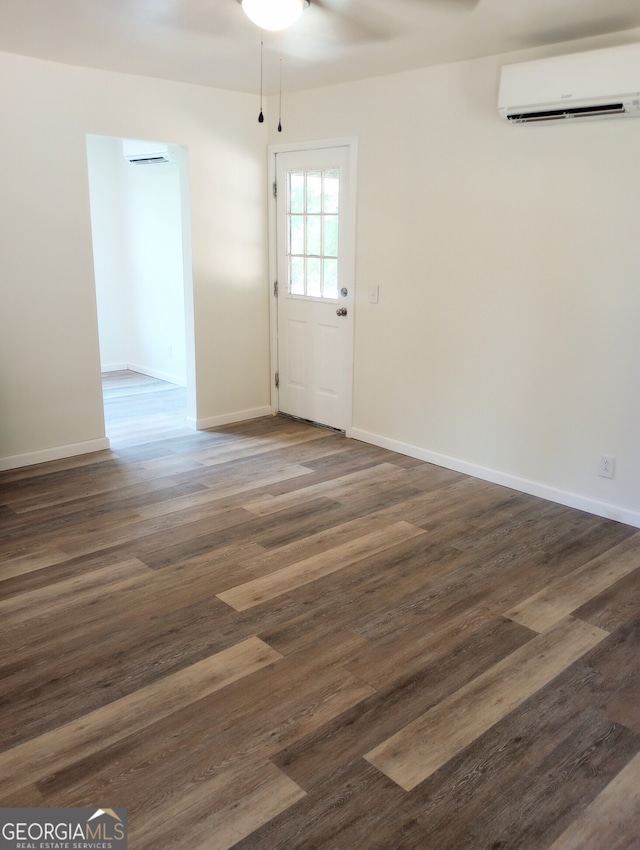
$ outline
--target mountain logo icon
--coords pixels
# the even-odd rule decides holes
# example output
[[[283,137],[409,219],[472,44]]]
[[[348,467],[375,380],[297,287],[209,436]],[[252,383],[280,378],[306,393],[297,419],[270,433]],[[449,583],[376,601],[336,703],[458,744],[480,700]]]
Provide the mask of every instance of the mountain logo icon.
[[[89,817],[87,823],[103,815],[107,815],[121,823],[122,823],[122,820],[113,809],[109,808],[101,809],[103,808],[98,808],[94,814]]]

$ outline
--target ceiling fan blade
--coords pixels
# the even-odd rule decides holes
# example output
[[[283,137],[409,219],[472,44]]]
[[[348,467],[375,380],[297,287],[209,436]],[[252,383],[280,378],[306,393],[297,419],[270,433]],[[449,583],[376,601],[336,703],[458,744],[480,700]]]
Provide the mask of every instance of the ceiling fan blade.
[[[442,7],[447,7],[451,9],[471,11],[479,4],[480,0],[426,0],[434,5],[438,5]],[[424,0],[419,0],[419,2],[424,2]]]
[[[388,40],[401,33],[398,27],[392,23],[392,19],[376,5],[358,0],[311,0],[311,13],[308,10],[305,14],[311,20],[312,14],[322,13],[324,26],[335,35],[350,43],[355,42],[378,42]]]
[[[312,19],[321,11],[323,18],[323,27],[334,36],[348,43],[359,42],[381,42],[406,34],[411,28],[411,9],[421,7],[422,12],[432,7],[455,12],[471,12],[481,0],[394,0],[394,15],[389,12],[390,3],[379,0],[311,0],[310,11],[305,12],[303,19],[307,20],[310,28]],[[403,6],[404,17],[397,15],[397,8]]]

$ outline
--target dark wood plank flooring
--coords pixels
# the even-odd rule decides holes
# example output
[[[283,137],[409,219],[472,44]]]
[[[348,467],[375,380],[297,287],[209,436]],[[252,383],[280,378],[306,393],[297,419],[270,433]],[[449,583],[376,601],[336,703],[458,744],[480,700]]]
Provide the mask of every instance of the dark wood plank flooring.
[[[132,850],[267,848],[503,850],[640,848],[640,531],[279,417],[266,418],[197,434],[184,428],[184,390],[123,373],[107,377],[104,404],[113,450],[0,474],[0,806],[98,806],[127,808]]]

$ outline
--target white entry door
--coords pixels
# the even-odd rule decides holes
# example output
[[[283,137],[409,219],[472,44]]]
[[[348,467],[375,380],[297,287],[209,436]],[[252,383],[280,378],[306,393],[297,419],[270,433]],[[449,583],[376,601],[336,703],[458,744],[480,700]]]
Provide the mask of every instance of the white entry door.
[[[279,411],[290,415],[345,431],[350,430],[353,357],[353,248],[353,201],[349,176],[350,147],[335,147],[276,154],[277,214],[276,223],[278,295],[277,301],[278,373]]]

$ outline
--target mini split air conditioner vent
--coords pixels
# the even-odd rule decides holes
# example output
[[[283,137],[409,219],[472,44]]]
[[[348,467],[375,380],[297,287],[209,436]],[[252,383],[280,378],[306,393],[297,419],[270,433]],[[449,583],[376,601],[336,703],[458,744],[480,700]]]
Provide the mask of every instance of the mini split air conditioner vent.
[[[176,147],[156,142],[137,140],[123,140],[122,144],[124,157],[132,164],[139,165],[143,165],[176,162],[176,157],[177,151]]]
[[[609,115],[616,115],[625,112],[625,105],[621,102],[614,104],[598,105],[568,108],[562,108],[537,112],[510,113],[507,117],[507,120],[513,123],[525,123],[547,121],[555,121],[565,119],[595,117],[601,117]]]
[[[167,156],[161,155],[152,155],[150,156],[135,156],[126,158],[131,164],[142,165],[164,163],[172,161]]]
[[[624,46],[503,66],[501,72],[498,110],[502,118],[513,124],[584,120],[603,118],[640,116],[640,43]]]

